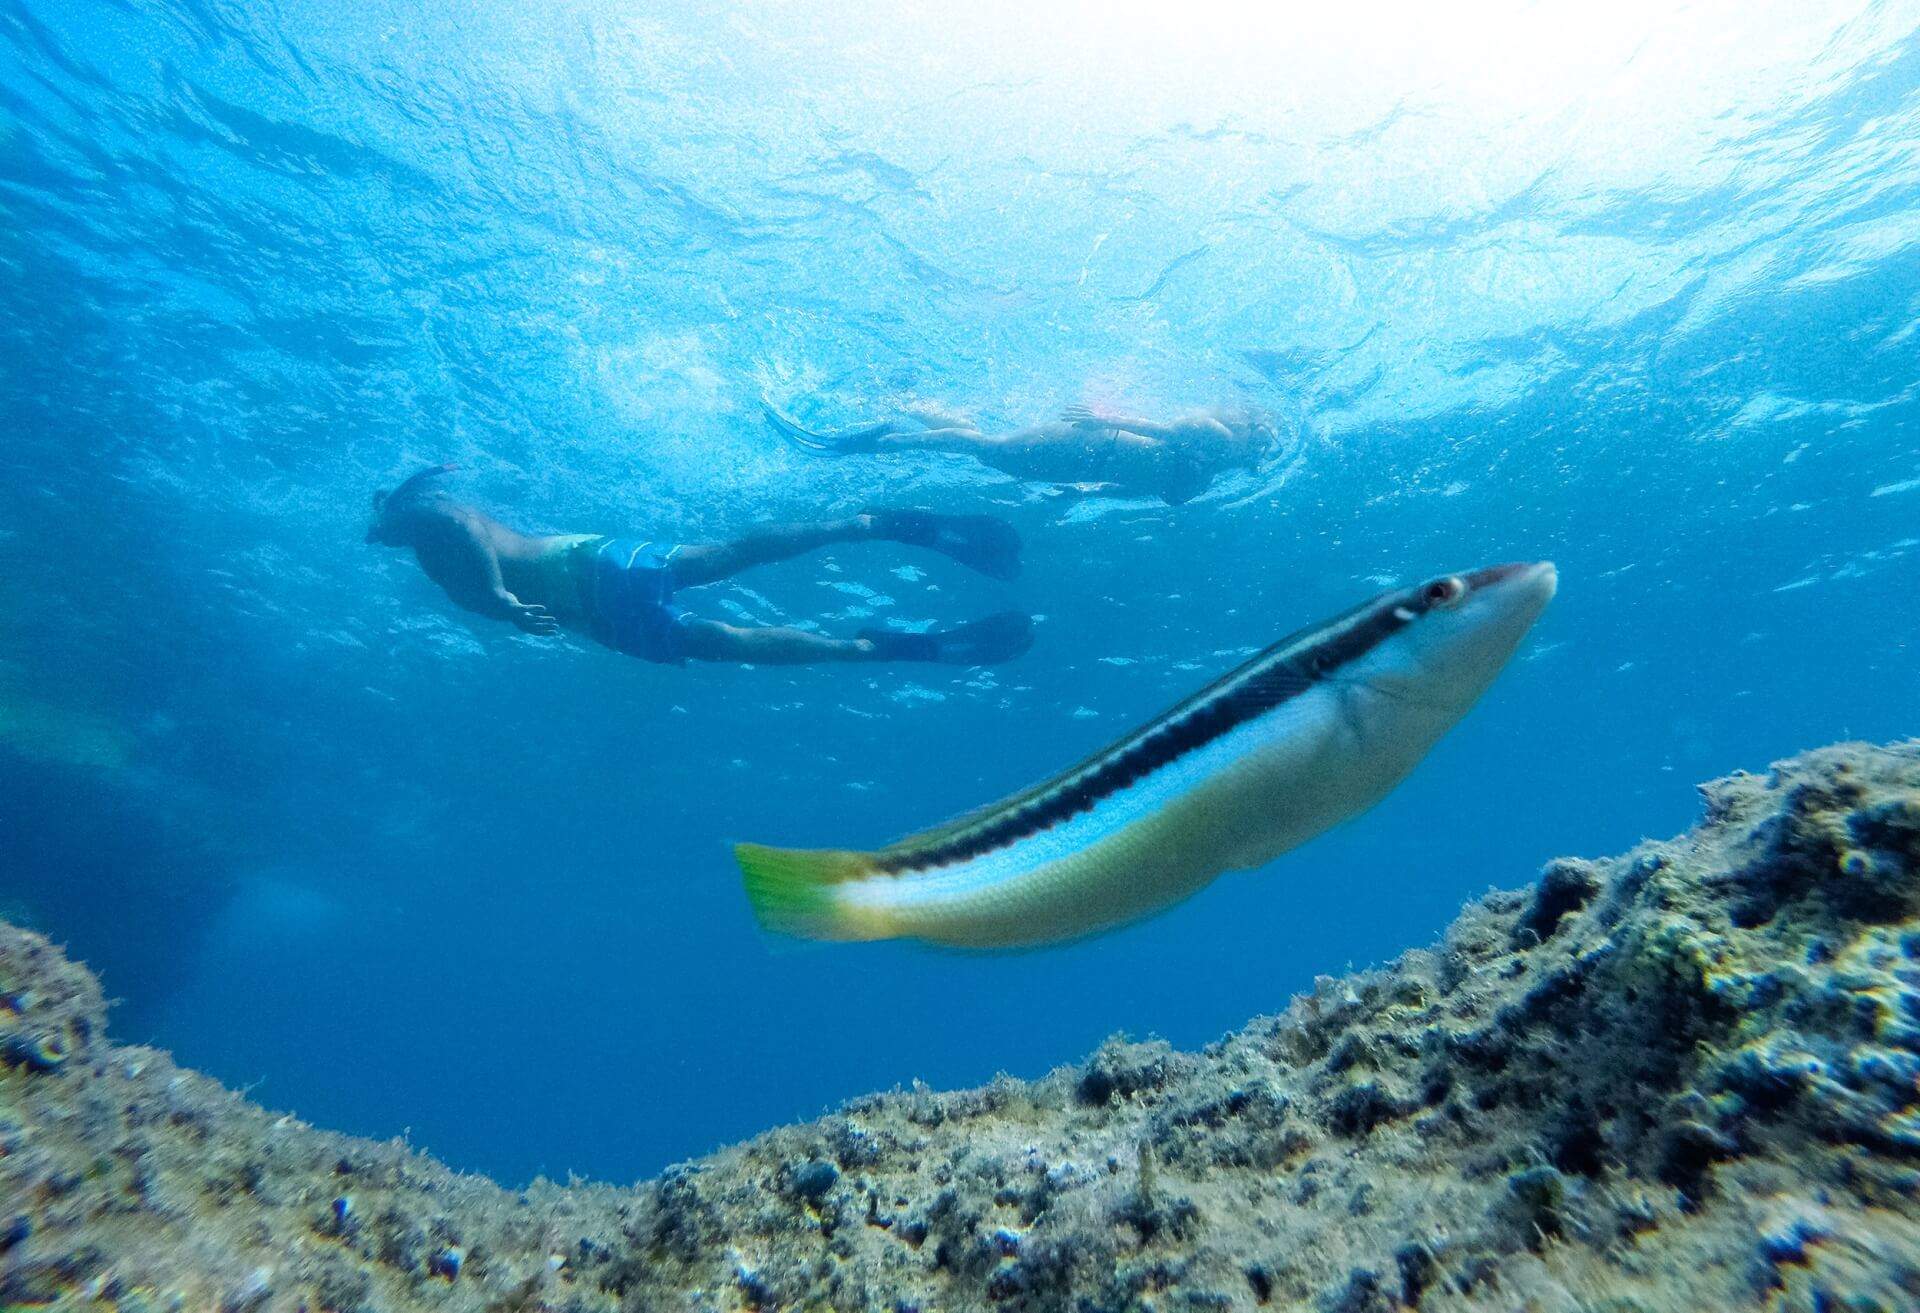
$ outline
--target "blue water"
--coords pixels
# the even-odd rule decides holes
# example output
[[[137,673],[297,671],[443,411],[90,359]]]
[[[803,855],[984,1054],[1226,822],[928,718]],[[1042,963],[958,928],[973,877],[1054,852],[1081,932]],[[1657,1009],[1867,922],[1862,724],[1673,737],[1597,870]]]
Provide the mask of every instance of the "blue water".
[[[867,1089],[1044,1072],[1120,1029],[1197,1046],[1327,974],[1429,941],[1465,898],[1567,852],[1602,854],[1689,823],[1695,781],[1844,737],[1902,737],[1919,727],[1920,6],[1909,3],[1340,5],[1314,17],[1214,6],[833,5],[0,3],[0,904],[96,964],[116,998],[115,1028],[317,1123],[411,1141],[477,1171],[628,1179]],[[1006,957],[771,942],[754,928],[725,841],[871,845],[1023,785],[1098,746],[1274,638],[1400,581],[1516,556],[1556,559],[1562,594],[1484,704],[1376,811],[1257,874],[1230,876],[1166,916],[1087,943]],[[882,502],[1007,515],[1029,543],[1024,577],[999,586],[898,546],[841,547],[695,595],[705,615],[852,628],[1021,608],[1043,617],[1034,651],[1008,667],[667,668],[466,619],[399,553],[362,544],[369,492],[432,460],[466,464],[459,491],[520,526],[690,540]],[[1281,457],[1183,507],[1058,494],[945,456],[824,460],[784,446],[759,420],[761,397],[827,424],[931,399],[1014,424],[1084,400],[1158,414],[1218,403],[1268,407],[1292,435]]]

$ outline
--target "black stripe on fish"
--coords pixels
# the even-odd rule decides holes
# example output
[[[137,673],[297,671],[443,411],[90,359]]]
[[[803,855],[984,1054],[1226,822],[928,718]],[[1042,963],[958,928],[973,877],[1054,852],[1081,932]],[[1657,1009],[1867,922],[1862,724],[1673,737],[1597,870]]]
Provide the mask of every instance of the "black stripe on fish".
[[[881,873],[900,874],[963,862],[1010,845],[1089,810],[1108,797],[1327,680],[1403,628],[1431,605],[1423,586],[1381,596],[1323,624],[1282,639],[1154,721],[1028,795],[993,808],[976,821],[942,832],[930,843],[905,845],[878,853],[875,866]]]

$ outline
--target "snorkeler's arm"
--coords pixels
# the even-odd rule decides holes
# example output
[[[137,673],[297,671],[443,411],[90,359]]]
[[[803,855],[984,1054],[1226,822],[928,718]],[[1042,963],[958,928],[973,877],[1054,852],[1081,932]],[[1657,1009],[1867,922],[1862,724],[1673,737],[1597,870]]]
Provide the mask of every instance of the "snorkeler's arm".
[[[962,429],[978,431],[978,426],[968,414],[955,408],[934,402],[912,402],[903,407],[903,413],[928,429]]]
[[[1176,426],[1157,422],[1140,417],[1121,416],[1098,412],[1084,404],[1066,407],[1060,414],[1060,421],[1082,430],[1118,430],[1148,438],[1163,439],[1171,434]]]
[[[1100,414],[1085,406],[1072,406],[1061,412],[1061,420],[1081,429],[1110,429],[1158,440],[1200,437],[1226,439],[1232,436],[1232,429],[1211,415],[1202,413],[1184,416],[1171,422],[1159,422],[1141,417]]]
[[[524,603],[506,588],[497,555],[484,529],[463,515],[437,515],[426,518],[416,531],[413,543],[416,556],[424,570],[457,605],[489,618],[508,621],[530,634],[549,636],[559,633],[559,622],[544,607]]]

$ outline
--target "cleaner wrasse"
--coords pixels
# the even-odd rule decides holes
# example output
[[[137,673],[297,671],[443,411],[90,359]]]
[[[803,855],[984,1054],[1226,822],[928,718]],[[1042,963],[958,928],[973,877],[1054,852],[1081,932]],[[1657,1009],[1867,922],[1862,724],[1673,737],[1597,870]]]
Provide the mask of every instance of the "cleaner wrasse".
[[[1390,592],[1278,642],[1179,705],[1076,766],[998,803],[875,851],[787,849],[740,843],[734,850],[761,924],[781,933],[826,940],[915,939],[968,949],[1033,946],[1080,937],[1145,917],[1193,894],[1227,870],[1258,867],[1375,805],[1395,787],[1492,684],[1554,594],[1557,577],[1551,562],[1497,565]]]

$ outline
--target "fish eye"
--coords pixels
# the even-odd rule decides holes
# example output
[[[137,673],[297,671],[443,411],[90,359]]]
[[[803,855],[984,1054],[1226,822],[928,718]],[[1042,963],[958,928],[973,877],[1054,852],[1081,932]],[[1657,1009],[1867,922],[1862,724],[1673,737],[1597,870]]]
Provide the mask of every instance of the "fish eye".
[[[1422,590],[1423,599],[1431,606],[1441,608],[1451,607],[1456,604],[1464,597],[1466,590],[1465,582],[1457,576],[1447,576],[1430,581]]]

